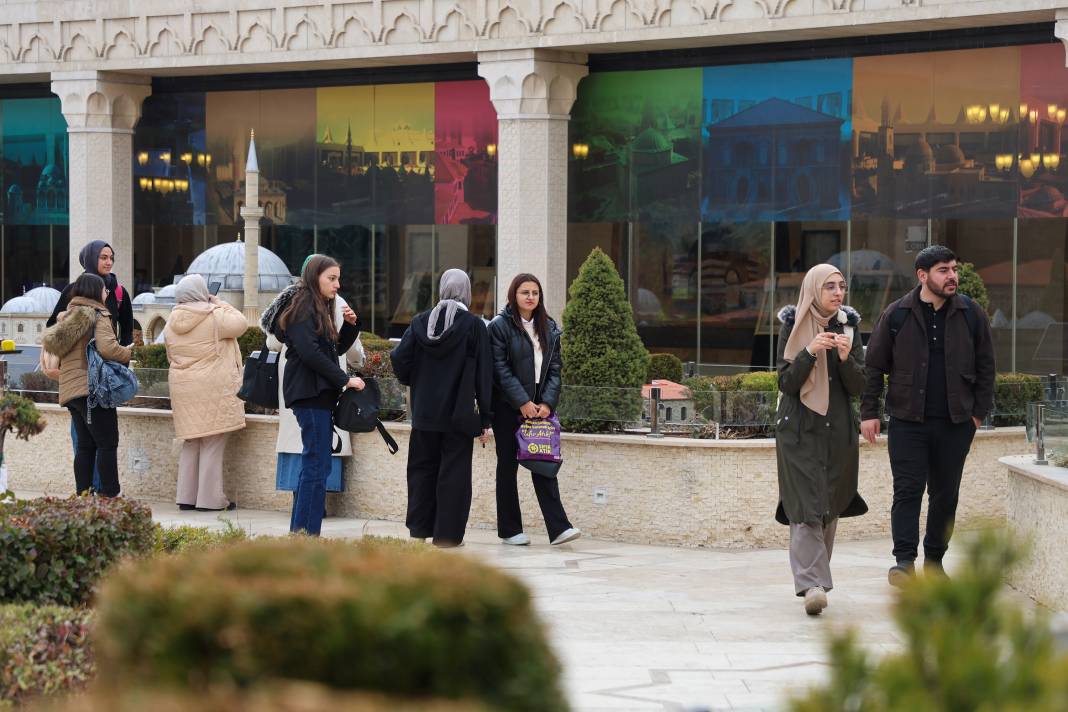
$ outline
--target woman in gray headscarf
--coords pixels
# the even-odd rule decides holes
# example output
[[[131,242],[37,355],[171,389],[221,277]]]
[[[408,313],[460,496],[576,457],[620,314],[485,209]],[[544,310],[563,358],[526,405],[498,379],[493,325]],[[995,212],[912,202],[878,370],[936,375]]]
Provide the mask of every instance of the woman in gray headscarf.
[[[471,505],[471,474],[473,439],[477,436],[485,446],[491,421],[492,359],[486,326],[481,318],[470,313],[471,285],[466,272],[451,268],[442,275],[439,287],[440,300],[433,309],[415,316],[400,343],[390,355],[398,381],[411,387],[411,413],[412,425],[407,472],[408,486],[408,508],[406,524],[413,538],[424,539],[432,537],[437,547],[452,547],[462,544]]]
[[[184,441],[179,460],[177,498],[178,508],[214,511],[236,508],[236,504],[227,498],[223,490],[222,467],[228,433],[245,428],[244,406],[236,395],[242,380],[242,362],[237,339],[247,329],[247,320],[239,310],[209,293],[204,277],[190,273],[179,282],[175,291],[177,305],[172,311],[163,333],[170,367],[168,374],[176,438]]]

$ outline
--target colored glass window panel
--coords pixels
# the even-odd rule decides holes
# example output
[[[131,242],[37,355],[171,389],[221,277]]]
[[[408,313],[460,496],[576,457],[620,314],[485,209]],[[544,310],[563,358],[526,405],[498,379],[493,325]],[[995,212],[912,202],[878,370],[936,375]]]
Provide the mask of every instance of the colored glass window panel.
[[[848,219],[851,197],[848,185],[851,120],[848,109],[852,78],[852,59],[817,61],[710,67],[703,72],[702,130],[703,134],[701,214],[704,221],[792,220],[797,219]]]
[[[701,69],[689,69],[599,73],[583,79],[570,123],[569,188],[569,219],[573,222],[697,222],[700,185],[700,141]]]
[[[492,224],[496,222],[497,206],[497,148],[498,122],[495,109],[490,101],[488,84],[481,80],[456,82],[443,82],[435,84],[435,98],[434,223],[439,224]]]
[[[69,171],[67,126],[60,110],[59,98],[13,99],[0,101],[0,161],[2,168],[0,187],[3,197],[3,223],[10,225],[65,225],[69,223]]]

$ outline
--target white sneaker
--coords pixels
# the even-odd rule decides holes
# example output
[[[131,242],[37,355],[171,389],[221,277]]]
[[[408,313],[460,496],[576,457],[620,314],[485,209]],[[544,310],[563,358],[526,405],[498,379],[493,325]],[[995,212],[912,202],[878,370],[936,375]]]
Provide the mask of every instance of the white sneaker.
[[[578,529],[573,527],[566,530],[550,543],[553,545],[557,545],[566,543],[575,540],[581,536],[581,531]]]
[[[509,538],[502,538],[502,543],[514,546],[524,546],[529,545],[531,541],[528,535],[522,532]]]

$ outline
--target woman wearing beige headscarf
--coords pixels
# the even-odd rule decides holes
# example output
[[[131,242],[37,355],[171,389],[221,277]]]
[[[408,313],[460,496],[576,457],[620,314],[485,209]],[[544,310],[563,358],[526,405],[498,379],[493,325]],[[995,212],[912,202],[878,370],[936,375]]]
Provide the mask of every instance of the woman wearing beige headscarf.
[[[180,509],[210,511],[233,509],[237,506],[224,495],[222,467],[228,433],[245,428],[244,405],[236,396],[241,383],[242,369],[240,350],[236,340],[247,329],[247,320],[239,310],[209,293],[204,277],[193,273],[179,281],[175,291],[177,305],[172,311],[163,333],[170,366],[168,376],[176,437],[184,442],[179,459],[177,502]]]
[[[806,273],[797,305],[784,307],[779,313],[781,325],[778,365],[780,397],[776,417],[776,441],[780,500],[775,519],[790,526],[790,560],[797,596],[803,597],[807,614],[817,616],[827,605],[827,593],[832,587],[830,561],[838,518],[865,514],[867,506],[857,492],[859,440],[857,416],[849,399],[862,393],[865,384],[863,350],[858,329],[860,314],[842,303],[848,287],[842,274],[834,265],[819,264]]]

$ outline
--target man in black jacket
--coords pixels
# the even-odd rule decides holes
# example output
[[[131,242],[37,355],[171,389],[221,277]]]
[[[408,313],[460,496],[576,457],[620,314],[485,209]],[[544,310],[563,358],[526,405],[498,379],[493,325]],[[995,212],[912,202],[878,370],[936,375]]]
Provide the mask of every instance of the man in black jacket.
[[[989,322],[984,311],[974,301],[957,293],[958,267],[955,254],[944,246],[931,246],[919,252],[914,263],[920,284],[909,294],[889,305],[872,332],[866,353],[866,386],[861,405],[861,434],[872,444],[880,432],[879,399],[883,392],[884,374],[889,376],[885,407],[890,420],[888,449],[893,475],[894,494],[891,515],[895,562],[888,575],[890,584],[901,587],[913,573],[919,545],[919,518],[925,487],[929,494],[929,513],[924,541],[925,571],[944,575],[942,560],[951,537],[964,463],[977,428],[992,409],[995,374],[994,350]]]
[[[442,275],[439,289],[440,301],[431,311],[422,313],[413,318],[400,343],[390,354],[397,381],[411,388],[412,431],[410,436],[407,473],[408,485],[408,508],[406,523],[412,537],[422,539],[432,537],[437,547],[454,547],[462,543],[469,515],[472,493],[472,458],[473,438],[477,436],[485,444],[491,422],[492,358],[486,326],[481,318],[469,313],[471,290],[469,278],[462,270],[450,269]]]

